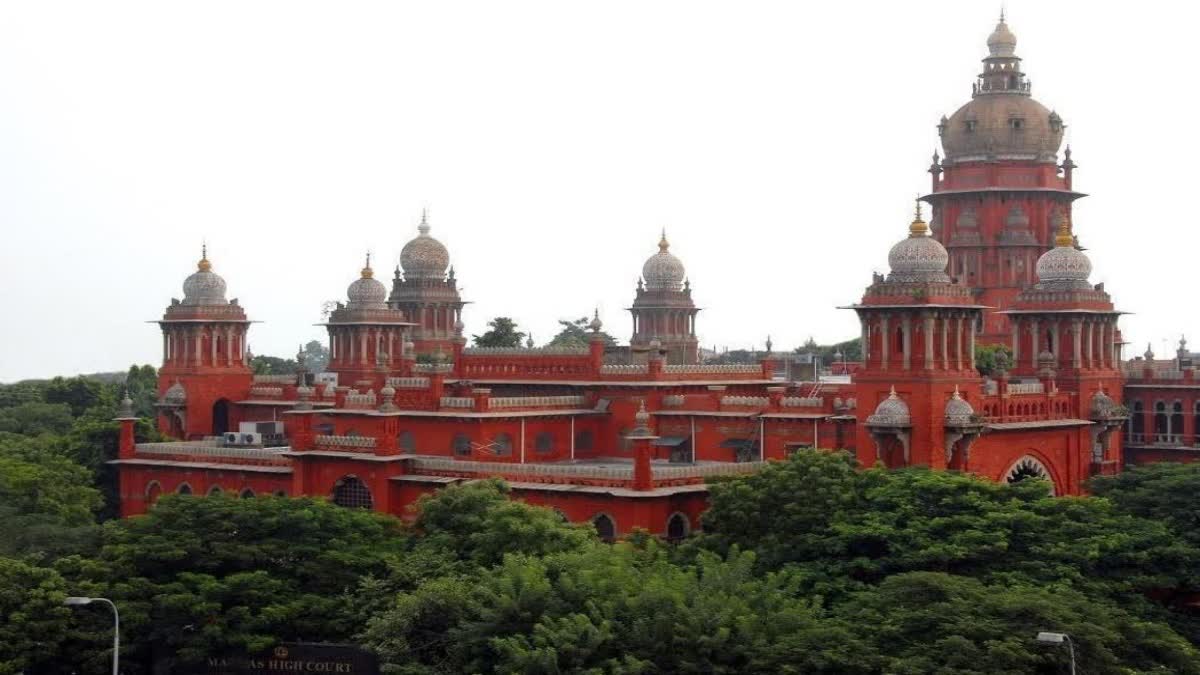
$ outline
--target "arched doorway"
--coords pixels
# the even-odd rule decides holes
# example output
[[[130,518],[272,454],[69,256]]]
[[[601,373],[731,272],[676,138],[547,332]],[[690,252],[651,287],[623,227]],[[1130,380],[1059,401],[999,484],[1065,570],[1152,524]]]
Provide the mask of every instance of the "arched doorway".
[[[1047,482],[1049,491],[1052,495],[1056,493],[1056,488],[1049,470],[1040,460],[1030,455],[1025,455],[1016,461],[1003,476],[1006,483],[1013,484],[1026,480],[1043,480]]]
[[[668,519],[666,531],[666,537],[669,542],[677,542],[687,537],[690,528],[687,518],[681,513],[675,513]]]
[[[177,489],[177,493],[181,495],[192,495],[193,493],[191,486],[186,482],[179,485]]]
[[[615,521],[607,514],[602,513],[595,516],[592,521],[599,537],[602,541],[609,542],[613,542],[616,537]]]
[[[208,490],[207,494],[210,496],[215,496],[222,495],[223,491],[220,485],[214,485]]]
[[[349,508],[373,509],[373,500],[369,489],[357,476],[349,475],[338,480],[333,487],[332,500],[337,505]]]
[[[158,481],[152,481],[146,486],[145,498],[145,502],[147,506],[153,505],[159,498],[162,492],[162,488]]]
[[[244,488],[239,495],[240,498],[245,499],[249,499],[255,497],[254,491],[250,488]]]
[[[221,436],[229,431],[229,401],[223,398],[218,400],[213,404],[212,413],[212,432],[214,436]]]

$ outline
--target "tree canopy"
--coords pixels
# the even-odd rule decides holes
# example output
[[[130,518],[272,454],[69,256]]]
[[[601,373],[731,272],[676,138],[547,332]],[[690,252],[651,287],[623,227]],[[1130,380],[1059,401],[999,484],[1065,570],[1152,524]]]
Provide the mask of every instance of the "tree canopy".
[[[489,330],[481,335],[472,335],[475,347],[508,348],[517,348],[522,346],[522,342],[527,336],[526,332],[519,331],[516,323],[510,317],[497,317],[488,322]]]
[[[560,319],[558,322],[561,328],[560,332],[551,339],[547,346],[556,347],[586,347],[591,343],[592,332],[589,328],[590,318],[584,316],[574,320],[566,320]],[[599,334],[607,347],[616,346],[616,340],[606,332],[600,330]]]

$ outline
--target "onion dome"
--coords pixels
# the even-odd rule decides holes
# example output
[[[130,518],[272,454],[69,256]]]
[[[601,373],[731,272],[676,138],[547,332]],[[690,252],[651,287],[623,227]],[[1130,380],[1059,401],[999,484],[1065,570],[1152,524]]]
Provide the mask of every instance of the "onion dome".
[[[919,201],[916,207],[915,217],[909,228],[911,235],[893,246],[889,252],[888,258],[891,271],[888,277],[889,281],[908,283],[930,282],[947,283],[951,281],[945,270],[948,264],[948,253],[941,243],[929,235],[928,225],[922,219]]]
[[[1065,289],[1070,288],[1086,289],[1090,288],[1089,278],[1092,268],[1089,258],[1077,248],[1065,215],[1059,213],[1059,226],[1055,241],[1055,247],[1042,255],[1037,261],[1036,270],[1040,286]]]
[[[370,265],[370,256],[368,252],[365,266],[361,271],[361,276],[348,287],[347,293],[349,301],[348,309],[386,309],[387,290],[383,283],[373,277],[373,271]]]
[[[226,283],[224,279],[212,271],[212,263],[207,259],[206,244],[202,248],[202,257],[197,266],[197,271],[186,278],[183,284],[184,297],[182,301],[183,305],[221,305],[228,304],[225,297],[226,289]]]
[[[650,415],[645,406],[644,398],[640,403],[640,407],[634,417],[634,426],[633,430],[629,432],[628,437],[633,438],[644,438],[653,437],[653,433],[650,428]]]
[[[118,410],[117,419],[127,418],[134,418],[133,402],[128,393],[128,388],[126,388]]]
[[[187,395],[185,390],[180,382],[177,379],[167,390],[164,394],[163,399],[163,403],[170,406],[185,406],[187,399]]]
[[[681,261],[675,256],[669,252],[669,246],[664,229],[659,244],[659,252],[647,259],[643,266],[642,276],[645,281],[645,287],[649,290],[662,290],[679,291],[685,278],[685,269]]]
[[[909,407],[897,394],[892,386],[889,396],[878,404],[873,414],[868,417],[866,421],[867,425],[882,426],[911,426],[911,417]]]
[[[994,57],[1011,57],[1015,55],[1015,49],[1017,42],[1016,38],[1009,28],[1002,13],[999,21],[995,28],[987,40],[990,55]]]
[[[594,333],[598,333],[602,330],[603,325],[598,315],[598,309],[595,309],[592,321],[588,324],[588,328]]]
[[[406,279],[422,278],[435,279],[444,279],[449,265],[449,252],[443,244],[429,235],[430,227],[427,221],[427,214],[423,213],[421,222],[418,228],[420,234],[410,241],[403,247],[400,258],[400,264]]]
[[[380,401],[379,410],[382,412],[389,412],[398,409],[394,402],[396,391],[394,388],[387,384],[380,390]]]
[[[945,424],[948,426],[963,426],[971,424],[975,412],[970,403],[961,397],[958,387],[956,386],[952,396],[947,402],[944,410]]]
[[[455,321],[454,326],[454,331],[456,335],[462,335],[465,328],[465,325],[461,318]]]

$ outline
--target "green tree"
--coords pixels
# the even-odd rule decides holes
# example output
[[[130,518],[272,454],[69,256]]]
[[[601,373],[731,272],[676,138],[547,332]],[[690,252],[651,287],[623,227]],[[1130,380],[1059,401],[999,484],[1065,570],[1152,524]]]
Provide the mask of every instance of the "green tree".
[[[94,544],[98,532],[95,525],[95,513],[102,504],[100,492],[91,486],[93,478],[88,470],[50,449],[19,440],[0,442],[0,555],[25,556],[52,558],[65,554],[84,551]]]
[[[517,325],[510,317],[497,317],[488,322],[489,330],[481,335],[473,335],[475,347],[512,348],[520,347],[527,334],[516,329]]]
[[[67,595],[65,581],[55,571],[15,559],[0,557],[0,616],[5,618],[0,623],[0,675],[14,675],[22,673],[70,672],[61,668],[61,646],[69,639],[71,610],[61,604]]]
[[[158,396],[157,390],[158,384],[157,370],[152,366],[147,364],[142,366],[132,365],[127,373],[124,386],[133,402],[135,415],[153,419],[158,414],[155,406]],[[124,392],[119,390],[115,395],[118,400]]]
[[[253,355],[250,361],[250,366],[253,373],[257,375],[286,375],[296,373],[299,367],[298,363],[293,359],[286,359],[278,357],[266,355]]]
[[[50,381],[45,390],[45,402],[50,403],[62,403],[69,406],[73,415],[77,417],[81,415],[88,409],[103,402],[107,391],[102,383],[94,379],[77,376],[69,378],[56,377]]]
[[[129,638],[128,662],[145,665],[152,645],[189,662],[229,650],[260,650],[280,640],[342,641],[361,630],[365,619],[350,597],[364,576],[386,574],[388,563],[406,545],[399,521],[373,512],[339,507],[323,500],[268,497],[241,499],[230,496],[195,497],[166,495],[145,516],[106,523],[102,548],[94,560],[76,557],[59,561],[58,568],[81,584],[98,584],[122,606],[122,626]],[[131,665],[127,672],[144,672]]]
[[[993,345],[977,344],[975,348],[976,369],[981,375],[989,377],[997,376],[1001,370],[1008,370],[1012,364],[1012,353],[1010,347],[1003,345]]]
[[[749,365],[758,363],[758,354],[748,350],[736,349],[724,352],[710,359],[709,362],[713,364],[726,365]]]
[[[585,316],[575,320],[558,320],[562,330],[547,344],[552,347],[586,347],[591,343],[592,332],[589,327],[591,320]],[[611,347],[616,345],[615,339],[606,332],[600,330],[599,334],[602,338],[606,346]]]
[[[0,431],[27,436],[35,436],[43,434],[64,434],[72,427],[73,419],[70,407],[64,403],[25,402],[12,407],[0,408]]]
[[[329,349],[319,341],[313,340],[306,343],[301,351],[304,356],[305,367],[310,372],[321,372],[325,370],[328,365],[330,357]]]

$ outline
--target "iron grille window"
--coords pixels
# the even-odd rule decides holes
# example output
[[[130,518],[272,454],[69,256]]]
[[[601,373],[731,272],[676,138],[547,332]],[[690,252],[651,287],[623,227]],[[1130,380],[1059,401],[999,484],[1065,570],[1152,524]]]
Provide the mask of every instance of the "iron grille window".
[[[335,484],[333,492],[333,502],[341,507],[370,509],[374,507],[371,494],[366,485],[358,478],[354,476],[348,476],[341,479]]]
[[[466,434],[460,433],[455,435],[452,441],[452,451],[457,456],[471,456],[471,443],[469,438]]]
[[[512,436],[506,433],[502,433],[495,438],[494,445],[496,456],[508,456],[512,454],[513,446]]]

